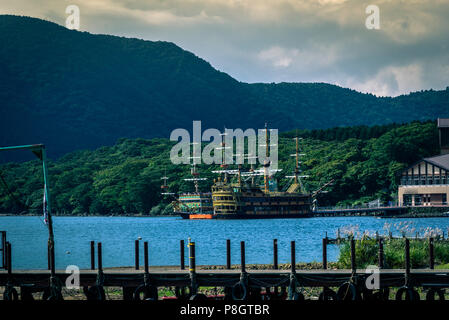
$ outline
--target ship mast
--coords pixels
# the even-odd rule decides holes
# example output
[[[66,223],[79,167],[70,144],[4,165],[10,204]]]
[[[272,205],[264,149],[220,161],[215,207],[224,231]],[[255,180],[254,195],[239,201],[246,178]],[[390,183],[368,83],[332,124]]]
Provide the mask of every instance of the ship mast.
[[[266,159],[264,165],[264,185],[265,193],[268,193],[269,188],[268,173],[268,169],[270,165],[270,163],[268,159],[269,153],[269,149],[268,151],[269,146],[268,137],[268,132],[267,123],[265,123],[265,131],[266,149]]]
[[[222,137],[221,147],[215,148],[217,150],[221,150],[222,156],[220,168],[221,166],[222,170],[220,171],[212,171],[214,172],[223,174],[223,182],[225,183],[227,182],[227,178],[228,170],[227,171],[228,165],[226,164],[225,153],[225,149],[227,149],[230,147],[226,147],[225,138],[225,136],[228,134],[225,132],[226,128],[225,128],[223,133],[219,133]]]
[[[160,180],[163,180],[163,186],[162,184],[161,189],[165,191],[165,189],[168,189],[167,180],[169,179],[166,173],[166,168],[164,171],[164,176],[160,178],[162,179]],[[162,193],[163,194],[166,192]]]
[[[303,139],[297,136],[296,137],[292,139],[295,140],[296,147],[295,150],[295,154],[291,154],[290,156],[295,157],[295,164],[294,175],[292,176],[286,176],[286,178],[292,178],[294,179],[294,183],[290,186],[287,192],[292,192],[290,193],[296,192],[300,187],[301,192],[306,192],[302,182],[300,178],[306,178],[309,176],[305,175],[300,175],[301,172],[300,167],[300,161],[299,157],[306,155],[303,153],[299,153],[300,150],[299,145],[299,141]]]
[[[297,137],[295,138],[296,142],[296,149],[295,156],[296,160],[295,167],[295,183],[298,184],[299,166],[299,138]]]
[[[192,163],[191,172],[192,178],[187,178],[183,180],[186,181],[194,181],[195,193],[199,193],[199,181],[203,181],[208,179],[206,178],[200,178],[199,175],[200,175],[196,167],[197,161],[195,160],[201,157],[195,157],[195,150],[192,157],[189,157],[192,159]],[[196,142],[192,143],[194,150],[198,143],[194,143]]]

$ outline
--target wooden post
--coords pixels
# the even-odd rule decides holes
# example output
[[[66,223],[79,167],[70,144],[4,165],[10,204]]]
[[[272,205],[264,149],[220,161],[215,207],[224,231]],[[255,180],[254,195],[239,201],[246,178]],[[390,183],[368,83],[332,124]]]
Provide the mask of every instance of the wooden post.
[[[12,247],[10,242],[6,242],[6,253],[7,267],[7,271],[9,275],[12,273]]]
[[[245,242],[243,241],[241,241],[241,272],[244,273],[246,272],[245,255]]]
[[[350,243],[351,261],[351,268],[352,272],[355,272],[356,270],[356,260],[355,243],[355,239],[353,238],[352,237]]]
[[[328,240],[326,236],[325,238],[322,239],[322,253],[323,265],[323,269],[327,270],[327,244]]]
[[[92,241],[90,243],[90,254],[91,266],[91,270],[95,270],[95,243],[96,242]]]
[[[408,276],[410,273],[410,248],[409,239],[405,238],[405,263],[406,275]]]
[[[291,241],[291,271],[293,274],[296,270],[296,254],[295,245],[295,241]]]
[[[231,269],[231,244],[230,239],[227,239],[226,242],[226,269]]]
[[[180,240],[180,269],[183,270],[185,269],[185,247],[184,240]]]
[[[103,270],[102,265],[102,243],[100,242],[98,242],[97,245],[98,264],[98,270],[101,271]]]
[[[431,236],[431,238],[429,238],[429,265],[430,269],[434,269],[434,240]]]
[[[148,243],[146,240],[144,243],[144,267],[145,273],[149,273],[149,264],[148,247]]]
[[[1,237],[1,247],[3,252],[2,257],[2,267],[5,268],[6,268],[7,264],[6,251],[6,231],[0,231]]]
[[[56,273],[55,262],[55,255],[54,246],[54,242],[50,243],[49,242],[50,259],[50,267],[51,275],[54,277]]]
[[[190,242],[189,245],[189,270],[191,273],[195,273],[196,271],[196,266],[195,249],[195,242]]]
[[[51,270],[51,253],[50,244],[51,243],[47,242],[47,256],[48,270]]]
[[[279,240],[275,239],[273,241],[273,269],[277,270],[278,268],[278,241]]]
[[[135,240],[135,270],[139,270],[139,240]]]
[[[385,268],[384,267],[384,253],[383,244],[383,240],[384,239],[380,238],[378,240],[379,247],[378,256],[378,263],[379,269]]]

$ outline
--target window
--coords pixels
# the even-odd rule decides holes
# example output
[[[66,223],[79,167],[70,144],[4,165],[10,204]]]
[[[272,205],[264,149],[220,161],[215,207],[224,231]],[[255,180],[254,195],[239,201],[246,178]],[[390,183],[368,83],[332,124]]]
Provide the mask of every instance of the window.
[[[411,206],[412,204],[412,196],[409,194],[404,194],[403,197],[403,205],[406,206]]]
[[[423,201],[422,195],[415,195],[415,205],[422,205]]]

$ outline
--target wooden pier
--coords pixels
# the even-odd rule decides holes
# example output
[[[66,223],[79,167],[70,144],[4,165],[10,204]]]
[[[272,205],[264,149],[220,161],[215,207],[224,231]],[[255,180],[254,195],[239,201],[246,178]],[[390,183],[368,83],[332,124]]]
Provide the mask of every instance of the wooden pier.
[[[434,205],[432,206],[390,206],[370,207],[338,208],[340,207],[326,208],[319,208],[315,211],[313,211],[312,216],[319,217],[348,216],[374,216],[386,218],[389,217],[449,217],[449,205]],[[422,210],[427,212],[414,213],[413,210]]]
[[[240,263],[237,269],[231,269],[230,240],[227,241],[226,264],[221,270],[202,268],[196,268],[195,242],[189,242],[189,269],[185,269],[183,240],[180,241],[180,265],[173,267],[149,267],[148,243],[144,241],[144,265],[142,270],[138,259],[139,247],[137,241],[135,245],[136,267],[103,269],[102,260],[102,244],[97,242],[97,265],[95,266],[95,246],[91,244],[91,269],[79,271],[79,285],[83,290],[87,300],[106,300],[104,287],[122,287],[124,300],[158,300],[158,287],[176,287],[176,298],[187,300],[205,300],[209,298],[197,290],[202,287],[219,287],[224,289],[224,295],[219,299],[232,300],[250,300],[254,301],[287,299],[292,300],[304,300],[303,288],[320,288],[319,300],[382,300],[390,298],[390,288],[398,288],[394,298],[398,300],[420,300],[419,288],[427,291],[426,298],[444,300],[445,289],[449,287],[449,270],[434,270],[433,238],[429,239],[429,269],[411,269],[409,240],[405,239],[405,254],[404,269],[383,269],[383,247],[381,237],[379,241],[379,266],[375,271],[371,270],[358,269],[356,264],[355,239],[349,239],[351,251],[351,268],[342,270],[330,270],[327,264],[327,246],[336,239],[323,238],[322,270],[297,270],[296,259],[296,245],[293,240],[290,245],[291,256],[288,270],[279,270],[277,240],[273,240],[273,264],[270,270],[248,270],[245,261],[245,242],[240,242]],[[4,287],[3,299],[8,300],[33,300],[32,293],[43,292],[43,300],[63,300],[61,290],[73,274],[64,270],[12,270],[11,244],[7,242],[6,251],[7,269],[0,271],[0,287]],[[369,287],[367,284],[373,276],[378,276],[379,287]]]

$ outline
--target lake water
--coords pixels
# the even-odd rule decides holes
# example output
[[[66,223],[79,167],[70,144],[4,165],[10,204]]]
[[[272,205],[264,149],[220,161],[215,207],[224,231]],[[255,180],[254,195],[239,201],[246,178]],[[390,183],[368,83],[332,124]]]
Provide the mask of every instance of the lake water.
[[[56,248],[56,268],[62,269],[69,265],[76,265],[82,268],[90,268],[90,240],[103,242],[103,267],[122,266],[134,266],[134,242],[139,236],[144,241],[149,241],[149,252],[150,265],[179,265],[179,240],[184,239],[186,244],[189,236],[196,243],[197,265],[226,264],[226,239],[231,239],[232,263],[240,263],[240,241],[246,241],[246,263],[272,263],[272,240],[277,237],[279,250],[279,263],[290,262],[290,240],[296,240],[297,262],[321,261],[321,247],[322,239],[327,232],[330,237],[335,237],[337,229],[357,224],[361,230],[382,231],[385,223],[395,224],[409,222],[417,231],[429,227],[437,227],[445,231],[449,228],[449,218],[395,219],[380,219],[373,217],[340,217],[297,219],[249,220],[204,220],[190,221],[175,217],[53,217]],[[7,231],[7,237],[13,246],[13,269],[45,269],[47,265],[46,247],[48,235],[46,226],[42,223],[42,217],[10,217],[0,217],[0,230]],[[335,261],[338,257],[338,247],[333,245],[328,247],[328,261]],[[143,264],[143,243],[141,243],[141,260]],[[188,254],[186,249],[186,265]]]

